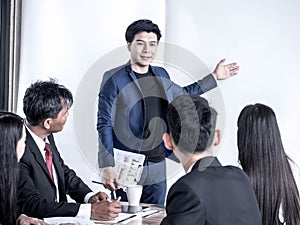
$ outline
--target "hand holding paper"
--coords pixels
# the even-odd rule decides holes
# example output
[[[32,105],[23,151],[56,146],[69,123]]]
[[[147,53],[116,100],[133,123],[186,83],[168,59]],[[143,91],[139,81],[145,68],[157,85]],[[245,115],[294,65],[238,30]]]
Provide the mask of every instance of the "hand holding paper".
[[[143,171],[143,166],[145,158],[145,155],[121,150],[117,149],[114,149],[115,163],[115,167],[113,168],[117,176],[117,180],[120,182],[121,186],[133,185],[137,184],[140,179],[142,171]]]
[[[117,178],[117,174],[116,173],[112,167],[104,167],[102,173],[102,182],[104,187],[112,191],[113,191],[120,188],[120,184]]]

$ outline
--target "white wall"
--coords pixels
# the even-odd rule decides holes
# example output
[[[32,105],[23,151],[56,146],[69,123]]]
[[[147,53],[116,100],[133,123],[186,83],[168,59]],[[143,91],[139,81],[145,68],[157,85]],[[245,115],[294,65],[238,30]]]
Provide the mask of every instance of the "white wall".
[[[135,20],[148,17],[160,26],[163,36],[162,42],[166,42],[166,49],[162,48],[158,59],[164,60],[173,80],[183,85],[200,77],[209,71],[213,70],[219,60],[225,57],[228,62],[237,61],[241,67],[239,75],[229,80],[219,82],[219,88],[207,94],[208,98],[221,112],[222,121],[221,126],[224,130],[224,139],[218,156],[224,165],[229,164],[237,165],[236,130],[236,122],[239,112],[246,104],[259,102],[271,106],[276,113],[286,151],[300,166],[300,138],[300,105],[297,98],[300,97],[299,79],[300,51],[300,32],[298,28],[300,24],[300,16],[297,11],[300,7],[300,2],[296,0],[281,1],[277,0],[253,1],[230,0],[224,1],[194,0],[179,1],[173,0],[159,0],[147,1],[135,0],[111,1],[97,0],[25,0],[23,6],[21,64],[21,80],[18,113],[22,114],[22,98],[27,87],[38,79],[56,78],[73,92],[75,101],[63,132],[56,134],[56,141],[65,160],[92,188],[99,188],[89,183],[96,172],[97,153],[96,112],[98,88],[105,70],[126,62],[129,57],[124,47],[125,43],[124,33],[128,25]],[[176,175],[169,173],[170,185],[182,173],[181,169]],[[170,171],[174,170],[174,164],[169,164]],[[180,53],[174,58],[174,50]],[[191,56],[180,59],[186,53]]]
[[[187,0],[189,1],[168,1],[167,20],[166,27],[168,41],[179,45],[193,52],[207,64],[209,68],[213,69],[217,60],[226,57],[229,62],[236,61],[240,64],[241,68],[239,75],[233,79],[224,81],[219,83],[225,105],[226,117],[225,136],[220,156],[223,163],[228,164],[235,163],[236,155],[236,123],[239,112],[246,104],[259,102],[267,104],[275,110],[278,118],[286,151],[300,164],[299,144],[300,126],[300,107],[297,103],[297,97],[300,97],[300,90],[298,86],[299,79],[300,47],[299,42],[300,32],[297,28],[300,24],[300,16],[297,10],[300,6],[300,2],[290,0],[285,2],[279,1],[240,1],[236,0],[218,1],[200,0],[202,1]]]

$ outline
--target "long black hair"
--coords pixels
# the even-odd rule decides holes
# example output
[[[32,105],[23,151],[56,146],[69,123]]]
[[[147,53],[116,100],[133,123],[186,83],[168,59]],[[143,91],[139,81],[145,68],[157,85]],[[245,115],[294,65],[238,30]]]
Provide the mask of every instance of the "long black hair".
[[[238,119],[238,132],[237,132],[239,156],[239,160],[244,170],[248,175],[253,185],[261,212],[263,225],[277,225],[281,224],[279,220],[279,211],[281,207],[286,225],[300,225],[300,205],[299,194],[289,162],[291,160],[286,154],[283,146],[279,129],[274,111],[268,106],[261,104],[247,105],[241,112]]]
[[[22,138],[23,124],[23,119],[17,115],[9,112],[0,111],[0,176],[0,224],[4,225],[9,224],[16,224],[17,214],[17,196],[18,168],[18,163],[16,150],[18,141]]]

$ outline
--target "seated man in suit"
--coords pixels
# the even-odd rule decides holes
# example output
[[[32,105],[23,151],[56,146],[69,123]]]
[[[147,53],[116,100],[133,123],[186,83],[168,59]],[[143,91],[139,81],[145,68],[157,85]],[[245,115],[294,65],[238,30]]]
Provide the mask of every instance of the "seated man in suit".
[[[18,199],[19,211],[29,216],[40,218],[62,216],[80,216],[102,220],[110,220],[116,218],[121,209],[119,200],[107,201],[107,195],[103,192],[93,193],[91,189],[77,176],[75,172],[66,165],[60,155],[54,141],[53,134],[61,131],[65,124],[69,114],[68,110],[72,106],[73,100],[71,92],[63,86],[58,84],[53,81],[37,81],[28,88],[23,99],[23,109],[26,116],[25,124],[26,126],[26,147],[25,152],[20,162],[20,177]],[[77,202],[75,203],[67,203],[67,194]]]
[[[170,224],[174,225],[179,224],[191,224],[230,225],[236,224],[241,225],[257,225],[261,224],[259,208],[256,198],[248,177],[241,169],[231,166],[222,166],[216,157],[214,157],[214,149],[220,142],[220,130],[215,130],[217,113],[214,109],[210,107],[205,99],[197,95],[192,94],[179,96],[168,106],[167,113],[167,118],[170,134],[164,134],[163,139],[167,148],[173,151],[175,155],[183,165],[187,174],[180,178],[170,189],[167,198],[166,210],[167,216],[163,219],[162,224]]]

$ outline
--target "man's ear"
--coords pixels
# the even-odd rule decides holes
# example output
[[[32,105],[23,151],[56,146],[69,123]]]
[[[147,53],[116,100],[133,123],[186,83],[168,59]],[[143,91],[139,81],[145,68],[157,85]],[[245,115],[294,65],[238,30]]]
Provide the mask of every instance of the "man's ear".
[[[49,130],[51,126],[52,122],[52,119],[50,118],[48,118],[44,120],[42,124],[45,129]]]
[[[130,53],[131,51],[131,43],[129,42],[127,42],[127,48]]]
[[[219,130],[215,130],[215,134],[214,141],[213,145],[216,146],[220,144],[221,140],[221,131]]]
[[[172,142],[171,135],[167,133],[164,133],[163,138],[164,143],[165,147],[169,150],[173,150],[174,147]]]

